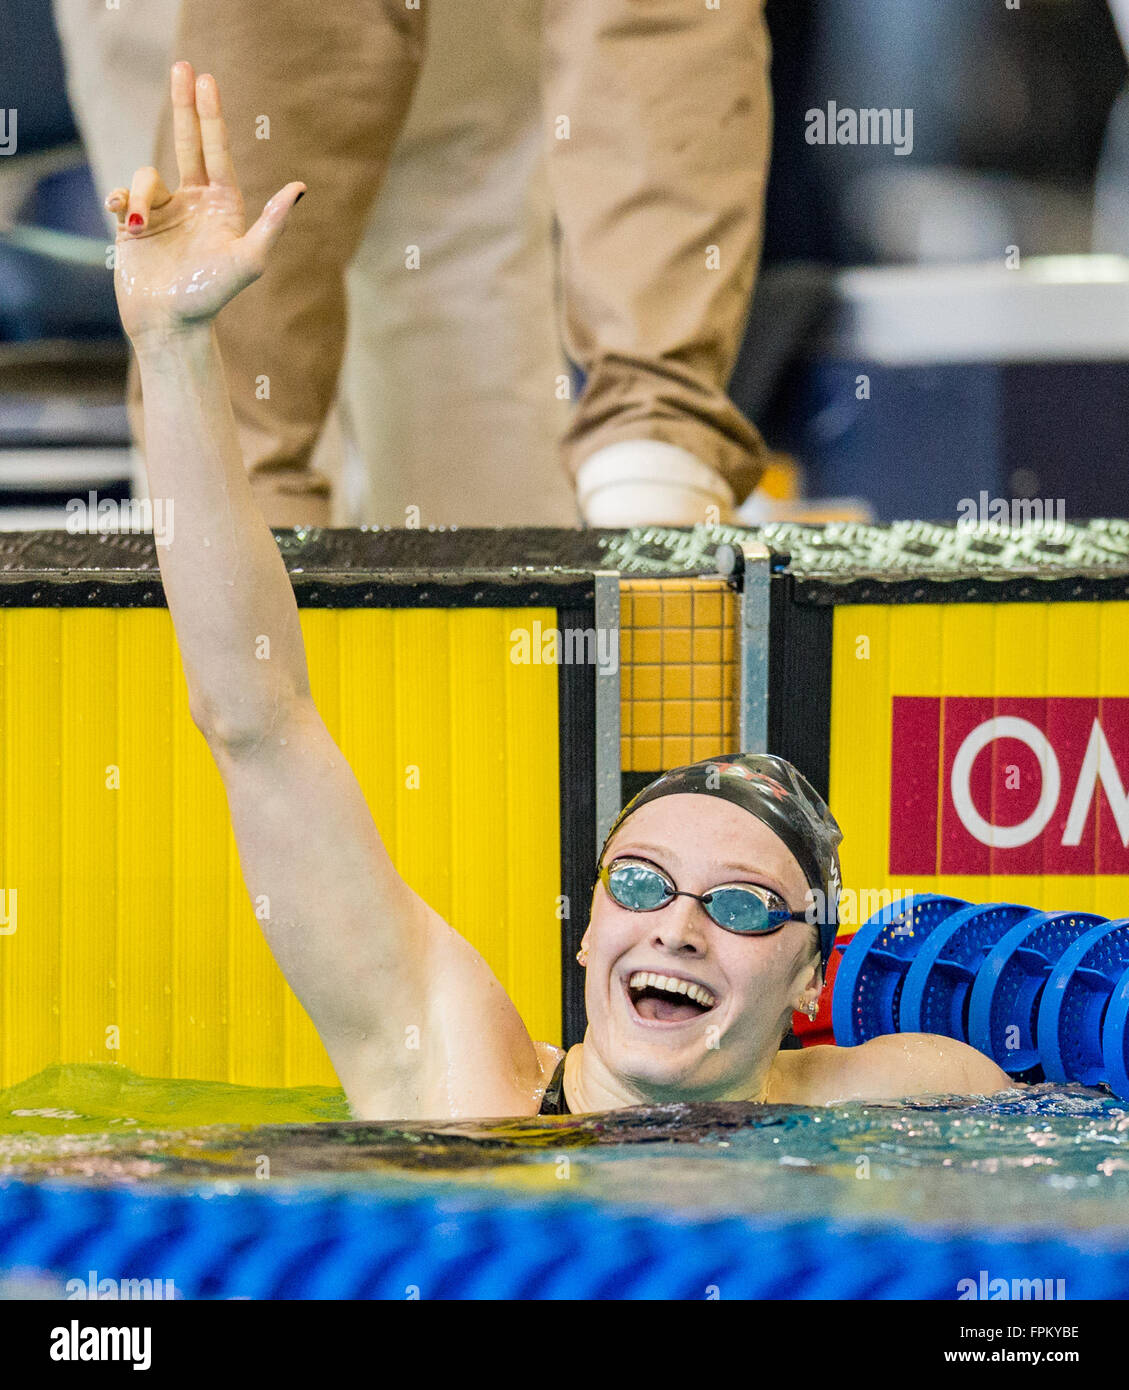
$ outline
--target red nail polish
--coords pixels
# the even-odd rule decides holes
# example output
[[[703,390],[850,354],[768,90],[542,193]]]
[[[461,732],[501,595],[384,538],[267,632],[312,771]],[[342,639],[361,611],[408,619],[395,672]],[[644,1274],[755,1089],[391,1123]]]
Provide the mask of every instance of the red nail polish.
[[[140,213],[134,213],[129,216],[128,225],[131,227],[141,226],[145,220]]]

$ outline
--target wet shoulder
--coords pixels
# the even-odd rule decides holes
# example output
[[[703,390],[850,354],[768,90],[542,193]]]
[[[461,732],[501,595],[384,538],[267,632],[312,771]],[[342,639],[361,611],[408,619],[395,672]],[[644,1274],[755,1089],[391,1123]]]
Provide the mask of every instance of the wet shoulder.
[[[782,1103],[821,1105],[850,1100],[889,1100],[929,1094],[993,1094],[1014,1084],[993,1061],[961,1041],[932,1034],[909,1033],[880,1036],[854,1047],[822,1045],[779,1054],[775,1068],[771,1098]]]
[[[818,1105],[828,1103],[832,1092],[842,1086],[845,1075],[843,1053],[850,1050],[830,1045],[821,1045],[781,1051],[775,1060],[767,1099],[772,1103],[802,1105]]]

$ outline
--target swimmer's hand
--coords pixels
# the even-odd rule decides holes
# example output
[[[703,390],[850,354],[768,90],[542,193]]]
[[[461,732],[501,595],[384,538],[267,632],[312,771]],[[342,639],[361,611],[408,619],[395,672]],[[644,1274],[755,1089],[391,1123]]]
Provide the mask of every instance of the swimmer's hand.
[[[106,197],[105,207],[117,216],[115,283],[117,302],[124,330],[137,347],[150,340],[162,341],[212,319],[231,298],[262,275],[270,249],[283,231],[291,208],[307,186],[299,182],[288,183],[268,201],[256,223],[245,231],[244,205],[233,168],[216,80],[208,74],[195,77],[191,64],[181,61],[171,67],[171,87],[180,188],[172,194],[152,165],[136,170],[131,188],[119,187]]]

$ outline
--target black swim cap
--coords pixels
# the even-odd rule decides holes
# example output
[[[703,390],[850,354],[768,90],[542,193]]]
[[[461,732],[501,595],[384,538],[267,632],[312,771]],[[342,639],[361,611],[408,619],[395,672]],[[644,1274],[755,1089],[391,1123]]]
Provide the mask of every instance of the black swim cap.
[[[668,771],[645,787],[623,808],[605,839],[598,861],[601,866],[609,843],[628,816],[647,803],[667,795],[693,793],[718,796],[741,807],[768,826],[787,846],[800,866],[810,889],[819,895],[809,902],[811,920],[819,927],[822,965],[826,968],[837,930],[841,875],[837,849],[843,834],[823,799],[793,765],[776,755],[755,753],[718,757]]]

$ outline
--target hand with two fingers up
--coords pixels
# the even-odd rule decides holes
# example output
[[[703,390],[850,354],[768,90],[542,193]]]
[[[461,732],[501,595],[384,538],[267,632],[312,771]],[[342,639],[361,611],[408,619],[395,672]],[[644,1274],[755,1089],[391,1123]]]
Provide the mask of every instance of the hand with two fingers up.
[[[195,75],[189,62],[173,64],[171,82],[175,141],[180,187],[171,194],[156,167],[138,168],[130,187],[115,188],[105,199],[106,208],[117,215],[115,278],[116,298],[124,330],[134,344],[165,340],[213,318],[231,298],[262,275],[270,249],[284,230],[291,208],[307,189],[301,181],[288,183],[269,199],[255,223],[246,231],[244,206],[233,167],[217,84],[211,74]]]

